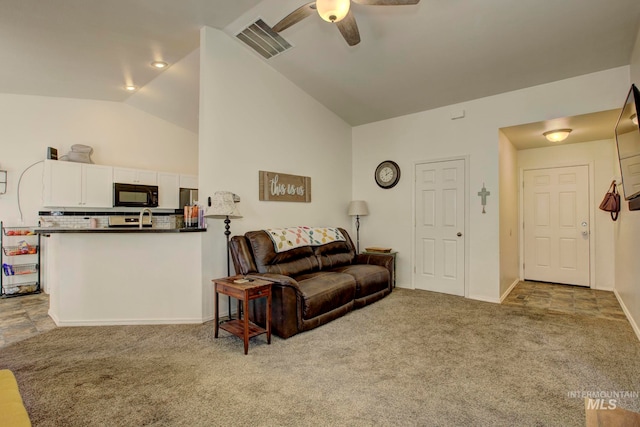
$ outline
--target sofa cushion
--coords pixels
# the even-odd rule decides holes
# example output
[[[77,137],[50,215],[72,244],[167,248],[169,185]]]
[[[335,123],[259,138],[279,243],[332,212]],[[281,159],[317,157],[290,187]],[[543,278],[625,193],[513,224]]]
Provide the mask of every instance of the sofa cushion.
[[[355,296],[356,290],[356,283],[352,275],[333,272],[326,272],[322,271],[295,277],[302,294],[303,305],[302,309],[303,319],[310,319],[345,305],[351,303]]]
[[[314,248],[315,255],[318,257],[320,269],[325,270],[331,269],[342,266],[348,265],[352,263],[355,256],[355,252],[351,246],[349,245],[347,241],[338,241],[322,245]]]
[[[275,252],[273,241],[264,230],[249,232],[245,234],[251,248],[257,270],[261,273],[271,273],[294,277],[301,274],[313,272],[319,270],[319,266],[318,261],[314,254],[313,249],[309,246],[302,247],[279,253]]]
[[[385,289],[389,289],[389,273],[388,269],[376,265],[356,264],[332,269],[331,271],[348,274],[355,278],[356,286],[356,293],[355,298],[360,298],[364,296],[370,295]]]

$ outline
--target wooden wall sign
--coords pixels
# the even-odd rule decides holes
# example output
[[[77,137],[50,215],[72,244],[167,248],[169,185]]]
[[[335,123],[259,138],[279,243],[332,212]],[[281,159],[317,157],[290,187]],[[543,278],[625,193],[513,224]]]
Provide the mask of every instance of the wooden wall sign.
[[[264,201],[308,202],[311,202],[311,178],[309,177],[272,172],[264,171],[259,171],[259,200]]]

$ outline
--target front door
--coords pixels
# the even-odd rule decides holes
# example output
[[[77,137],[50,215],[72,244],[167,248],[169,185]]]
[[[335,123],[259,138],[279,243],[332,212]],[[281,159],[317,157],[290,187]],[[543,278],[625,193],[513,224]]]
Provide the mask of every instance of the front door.
[[[414,274],[414,288],[463,296],[465,292],[465,232],[464,228],[465,212],[465,161],[461,159],[420,164],[416,165],[415,173],[416,179],[415,202],[415,248],[416,260]]]
[[[589,177],[588,165],[524,171],[524,276],[526,280],[541,281],[584,286],[590,286],[590,272]]]

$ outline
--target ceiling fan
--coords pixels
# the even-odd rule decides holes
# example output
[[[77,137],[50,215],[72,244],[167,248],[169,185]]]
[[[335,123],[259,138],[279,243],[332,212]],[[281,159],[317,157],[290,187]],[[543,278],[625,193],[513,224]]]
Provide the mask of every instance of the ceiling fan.
[[[358,4],[378,6],[390,6],[413,5],[418,4],[420,0],[316,0],[308,3],[295,10],[284,18],[273,27],[273,31],[279,33],[304,19],[317,11],[321,18],[328,22],[335,23],[337,27],[349,46],[357,45],[360,41],[359,31],[355,19],[350,9],[350,3],[352,1]]]

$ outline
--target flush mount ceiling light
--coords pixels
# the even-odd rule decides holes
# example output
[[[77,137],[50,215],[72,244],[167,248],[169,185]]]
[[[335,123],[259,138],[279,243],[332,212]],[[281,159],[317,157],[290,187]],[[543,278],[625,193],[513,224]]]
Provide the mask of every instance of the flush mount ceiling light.
[[[350,0],[316,0],[315,5],[318,13],[322,19],[328,22],[333,22],[333,23],[341,21],[346,16],[349,11],[350,7]]]
[[[133,85],[125,85],[124,89],[130,92],[136,91],[137,90],[137,86]]]
[[[636,125],[638,125],[639,124],[637,115],[635,114],[634,114],[630,116],[631,121]]]
[[[161,61],[155,61],[151,62],[151,64],[154,68],[161,69],[168,67],[168,63]]]
[[[571,133],[572,129],[555,129],[557,130],[553,130],[545,132],[543,134],[548,141],[553,142],[560,142],[566,139],[570,133]]]

